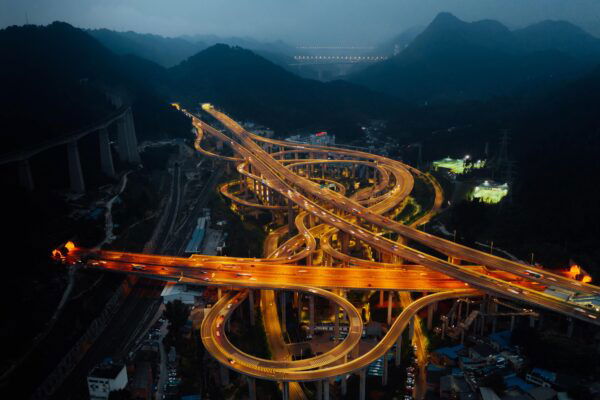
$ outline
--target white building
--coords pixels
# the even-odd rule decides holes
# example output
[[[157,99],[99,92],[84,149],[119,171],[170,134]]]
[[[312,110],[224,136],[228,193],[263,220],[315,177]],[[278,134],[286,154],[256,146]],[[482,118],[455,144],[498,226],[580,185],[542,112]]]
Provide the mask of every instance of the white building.
[[[110,392],[120,390],[126,387],[128,382],[126,369],[124,364],[107,364],[95,367],[87,378],[89,395],[91,400],[104,400],[109,398]]]
[[[202,295],[202,291],[194,290],[190,288],[184,284],[178,284],[168,283],[163,290],[161,294],[164,304],[177,300],[180,300],[183,304],[194,305],[195,303],[196,297],[200,297]]]

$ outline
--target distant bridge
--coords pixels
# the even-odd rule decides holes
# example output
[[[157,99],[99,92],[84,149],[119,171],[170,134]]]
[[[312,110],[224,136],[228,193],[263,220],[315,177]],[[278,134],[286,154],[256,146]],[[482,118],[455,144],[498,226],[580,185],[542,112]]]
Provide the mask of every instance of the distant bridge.
[[[290,65],[311,65],[334,64],[346,64],[369,63],[373,63],[383,61],[387,59],[387,56],[369,56],[347,55],[297,55],[293,57],[295,63]]]

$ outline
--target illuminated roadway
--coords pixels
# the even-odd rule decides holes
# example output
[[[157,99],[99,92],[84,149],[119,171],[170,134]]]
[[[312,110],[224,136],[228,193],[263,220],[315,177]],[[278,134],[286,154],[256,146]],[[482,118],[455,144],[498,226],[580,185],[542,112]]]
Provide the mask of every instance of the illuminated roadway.
[[[401,332],[420,309],[441,300],[481,295],[485,292],[546,308],[599,325],[598,314],[543,293],[543,287],[554,286],[585,293],[599,294],[600,288],[572,280],[546,271],[481,252],[417,230],[416,226],[427,222],[442,206],[441,188],[434,179],[409,166],[387,158],[354,150],[285,142],[254,135],[208,104],[202,108],[221,123],[233,136],[228,136],[185,110],[196,130],[195,149],[205,155],[236,163],[242,179],[221,185],[219,191],[238,206],[275,213],[295,213],[288,226],[278,227],[276,238],[265,249],[265,258],[241,258],[196,255],[188,258],[82,249],[71,244],[55,253],[55,257],[70,265],[82,261],[90,267],[200,285],[219,285],[237,289],[224,295],[206,316],[201,328],[202,339],[208,351],[225,366],[250,376],[284,382],[320,380],[360,370],[382,356],[396,341]],[[309,359],[293,361],[285,354],[274,360],[264,360],[242,352],[229,342],[224,327],[226,321],[248,295],[248,289],[264,289],[266,304],[262,304],[267,330],[280,335],[281,327],[275,320],[277,316],[273,289],[301,292],[326,298],[343,309],[348,317],[349,335],[329,351]],[[344,298],[330,289],[348,289],[438,292],[410,303],[396,319],[388,332],[372,350],[353,359],[348,357],[360,339],[363,327],[360,313]],[[408,227],[391,218],[400,212],[414,185],[413,175],[426,180],[435,191],[433,208]],[[345,186],[325,174],[329,168],[351,168],[353,180],[357,164],[366,168],[368,185],[347,196]],[[379,253],[379,260],[360,258],[347,254],[345,247],[352,237],[355,247],[360,242]],[[206,134],[233,149],[235,156],[225,156],[204,149],[201,144]],[[447,261],[409,247],[411,239],[443,254],[475,265]],[[293,226],[298,231],[276,249],[276,240],[289,233]],[[321,177],[311,175],[314,165],[321,168]],[[279,151],[268,153],[258,143],[268,148],[278,147]],[[335,261],[343,263],[344,270],[329,265]],[[398,234],[396,242],[383,235]],[[335,191],[324,188],[323,183],[334,185]],[[306,266],[296,265],[306,259]],[[403,306],[408,299],[403,295]]]

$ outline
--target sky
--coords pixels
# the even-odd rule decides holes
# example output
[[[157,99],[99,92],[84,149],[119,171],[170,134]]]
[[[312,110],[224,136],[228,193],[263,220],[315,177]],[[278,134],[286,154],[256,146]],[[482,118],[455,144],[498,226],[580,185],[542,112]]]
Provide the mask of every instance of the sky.
[[[212,34],[220,36],[236,36],[251,37],[261,40],[274,40],[279,39],[298,45],[373,45],[415,26],[423,26],[429,23],[439,11],[449,11],[464,20],[497,19],[512,28],[520,27],[546,19],[566,19],[600,37],[600,0],[0,0],[0,27],[23,24],[27,20],[34,24],[47,24],[58,19],[83,28],[106,28],[122,31],[132,30],[137,32],[159,34],[165,36],[177,36],[185,34]]]

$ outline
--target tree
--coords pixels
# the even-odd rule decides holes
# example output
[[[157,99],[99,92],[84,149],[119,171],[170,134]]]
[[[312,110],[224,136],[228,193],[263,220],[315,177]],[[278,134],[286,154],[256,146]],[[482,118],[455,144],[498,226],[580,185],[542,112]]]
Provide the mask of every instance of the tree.
[[[165,317],[169,323],[169,342],[176,344],[180,342],[181,332],[187,321],[190,313],[190,308],[179,300],[175,300],[175,301],[167,303],[165,311]]]

